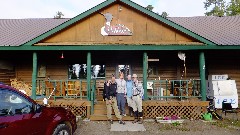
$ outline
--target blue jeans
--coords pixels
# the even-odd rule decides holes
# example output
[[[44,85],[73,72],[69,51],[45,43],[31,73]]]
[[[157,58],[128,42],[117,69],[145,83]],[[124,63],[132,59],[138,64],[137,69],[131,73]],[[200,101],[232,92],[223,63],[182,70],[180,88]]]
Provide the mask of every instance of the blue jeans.
[[[123,93],[117,93],[117,103],[119,110],[121,114],[125,114],[125,110],[126,98],[124,96],[126,95]]]

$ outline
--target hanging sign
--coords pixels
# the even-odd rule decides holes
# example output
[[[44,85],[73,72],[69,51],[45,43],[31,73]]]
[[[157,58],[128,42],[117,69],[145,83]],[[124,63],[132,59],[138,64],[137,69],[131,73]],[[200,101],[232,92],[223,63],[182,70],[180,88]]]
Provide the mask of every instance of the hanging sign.
[[[159,61],[159,59],[148,59],[148,61]]]
[[[110,13],[103,14],[101,13],[105,18],[106,20],[105,27],[104,25],[101,29],[101,34],[104,36],[123,36],[123,35],[127,36],[131,36],[132,34],[132,33],[129,28],[128,29],[125,25],[121,24],[111,25],[111,22],[113,18],[112,14]]]

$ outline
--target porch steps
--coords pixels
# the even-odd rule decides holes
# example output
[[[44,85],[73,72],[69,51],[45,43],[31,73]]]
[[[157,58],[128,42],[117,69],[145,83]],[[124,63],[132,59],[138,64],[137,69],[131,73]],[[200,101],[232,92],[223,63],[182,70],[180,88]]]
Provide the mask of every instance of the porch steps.
[[[103,121],[108,120],[107,117],[107,110],[105,101],[97,101],[97,104],[94,105],[94,114],[90,116],[90,120],[93,121]],[[134,120],[134,118],[129,116],[125,116],[124,118],[123,116],[123,120],[127,121],[132,120]],[[115,117],[114,112],[112,109],[112,116],[113,120],[117,120],[116,115]]]
[[[97,95],[96,98],[97,101],[103,101],[103,96],[101,95]]]

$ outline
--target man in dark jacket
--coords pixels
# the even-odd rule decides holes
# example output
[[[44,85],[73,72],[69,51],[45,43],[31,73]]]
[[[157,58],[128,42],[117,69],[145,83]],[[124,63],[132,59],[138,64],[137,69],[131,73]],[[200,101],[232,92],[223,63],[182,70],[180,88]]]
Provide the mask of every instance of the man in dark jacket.
[[[107,81],[105,89],[106,94],[105,94],[106,96],[105,101],[106,99],[107,113],[107,117],[109,121],[110,119],[110,123],[113,124],[112,115],[111,116],[112,112],[112,108],[113,109],[116,116],[119,120],[119,123],[124,125],[125,123],[126,122],[122,121],[122,116],[120,114],[117,104],[116,96],[117,84],[115,81],[115,77],[113,75],[112,80]]]

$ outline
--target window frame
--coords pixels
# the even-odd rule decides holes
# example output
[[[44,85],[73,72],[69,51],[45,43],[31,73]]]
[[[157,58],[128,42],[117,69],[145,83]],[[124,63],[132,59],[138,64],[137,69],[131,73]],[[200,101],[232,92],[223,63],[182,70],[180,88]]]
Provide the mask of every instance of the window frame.
[[[0,94],[3,96],[5,96],[5,98],[6,102],[1,101],[3,104],[4,102],[4,107],[10,107],[5,110],[8,110],[8,113],[4,115],[0,115],[0,117],[5,116],[10,116],[19,115],[28,114],[32,112],[33,110],[33,103],[27,99],[23,96],[19,94],[18,94],[15,92],[5,88],[1,88],[0,92],[1,92]],[[10,101],[13,99],[10,99],[11,97],[12,95],[13,97],[13,95],[22,100],[22,102],[20,103],[16,103]],[[29,107],[29,108],[28,112],[22,112],[23,109],[27,108],[25,107]],[[16,113],[16,110],[21,111],[21,112],[22,113]],[[15,109],[14,113],[12,112],[13,110],[12,111],[13,107]],[[16,107],[20,107],[21,104],[21,108],[18,108]],[[7,97],[8,95],[9,95],[11,96]],[[9,101],[8,99],[6,98],[9,98]],[[1,94],[6,94],[4,95]],[[10,112],[11,110],[11,114]]]
[[[81,68],[82,65],[83,66],[85,67],[84,70],[88,70],[87,69],[87,64],[81,64],[77,63],[73,64],[69,64],[68,67],[68,79],[71,80],[86,80],[87,78],[87,71],[85,73],[84,71],[85,75],[83,74],[83,76],[85,76],[84,78],[80,77],[81,76],[80,73],[82,69]],[[95,65],[91,65],[91,79],[105,79],[106,77],[106,65],[104,64],[97,64]],[[103,78],[102,76],[98,77],[99,76],[95,77],[93,75],[93,66],[97,66],[104,67],[104,74]],[[78,68],[80,68],[78,72],[76,73],[75,74],[76,77],[71,77],[70,73],[71,74],[73,75],[74,70],[72,68],[72,70],[69,68],[74,66],[75,65],[79,65],[80,67]],[[79,75],[76,74],[78,73]],[[98,71],[100,71],[99,69]],[[98,73],[99,75],[99,72]]]

